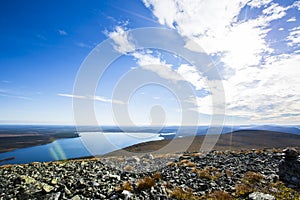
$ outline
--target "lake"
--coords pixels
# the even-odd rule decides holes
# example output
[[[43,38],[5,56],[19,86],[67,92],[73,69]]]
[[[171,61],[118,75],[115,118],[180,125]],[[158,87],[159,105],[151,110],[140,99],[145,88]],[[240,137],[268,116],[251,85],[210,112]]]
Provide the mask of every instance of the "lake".
[[[74,138],[60,139],[48,144],[37,146],[25,148],[18,149],[10,152],[0,153],[0,160],[11,158],[15,158],[13,159],[0,162],[0,165],[11,164],[19,164],[35,162],[43,162],[60,160],[90,156],[101,155],[123,148],[136,144],[149,141],[160,140],[164,139],[159,134],[155,133],[140,133],[118,132],[110,133],[112,132],[86,132],[82,133],[78,133],[80,137]]]

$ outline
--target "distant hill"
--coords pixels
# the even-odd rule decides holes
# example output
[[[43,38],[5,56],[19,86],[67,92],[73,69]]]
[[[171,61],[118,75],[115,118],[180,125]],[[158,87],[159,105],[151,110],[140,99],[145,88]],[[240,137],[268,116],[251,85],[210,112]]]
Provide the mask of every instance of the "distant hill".
[[[278,148],[293,147],[300,148],[300,135],[280,132],[260,130],[238,130],[231,133],[222,134],[220,135],[217,143],[214,148],[216,150],[234,150],[251,149],[274,148]],[[204,140],[205,136],[204,135],[200,135],[195,137],[188,149],[184,146],[193,138],[189,137],[179,138],[172,140],[167,140],[155,141],[138,144],[125,148],[126,151],[118,150],[110,153],[107,155],[117,155],[130,154],[130,152],[136,153],[145,152],[150,152],[159,151],[156,153],[168,153],[183,152],[188,151],[195,152],[199,151]],[[212,137],[219,137],[217,136],[212,134]],[[172,141],[172,145],[166,146],[171,143]],[[163,147],[167,147],[163,149]]]

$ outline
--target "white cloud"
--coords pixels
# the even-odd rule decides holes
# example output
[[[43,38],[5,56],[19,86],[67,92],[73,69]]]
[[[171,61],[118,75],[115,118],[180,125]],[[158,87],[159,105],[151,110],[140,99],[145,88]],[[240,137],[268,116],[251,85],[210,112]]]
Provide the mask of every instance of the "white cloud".
[[[154,72],[155,73],[161,77],[168,80],[174,81],[176,82],[177,81],[184,80],[182,76],[174,70],[172,69],[172,65],[168,64],[163,60],[159,57],[161,56],[156,57],[150,54],[148,54],[145,52],[135,52],[132,54],[137,61],[137,63],[142,69]]]
[[[300,66],[300,55],[286,55],[270,57],[262,68],[247,68],[239,70],[236,75],[227,80],[223,80],[223,86],[225,91],[226,103],[226,115],[250,118],[252,122],[260,122],[264,121],[269,122],[280,119],[281,122],[289,123],[297,121],[295,116],[300,114],[300,81],[298,77],[300,77],[300,71],[297,66]],[[198,97],[198,111],[206,114],[220,114],[218,102],[216,105],[212,105],[212,96],[209,95],[202,98]],[[288,113],[291,116],[282,118],[281,116]],[[213,107],[216,111],[213,113]]]
[[[123,54],[125,54],[129,52],[134,51],[135,47],[131,40],[130,39],[127,32],[121,27],[119,26],[117,26],[113,32],[107,33],[108,37],[109,37],[113,40],[115,44],[114,46],[115,50]]]
[[[168,64],[158,56],[156,57],[145,52],[136,52],[132,54],[137,61],[137,64],[143,69],[154,72],[155,73],[161,77],[165,79],[170,80],[175,82],[180,81],[186,81],[193,85],[194,86],[196,90],[205,89],[209,88],[208,87],[206,83],[207,79],[200,74],[197,70],[195,66],[190,65],[186,64],[181,64],[178,68],[177,70],[173,69],[171,64]]]
[[[159,16],[160,16],[158,19],[160,24],[164,24],[174,28],[173,24],[174,20],[175,15],[176,17],[177,8],[176,4],[177,2],[170,0],[166,0],[162,1],[158,0],[148,1],[149,0],[144,0],[145,6],[148,7],[153,6],[153,11],[154,15]]]
[[[184,47],[192,51],[197,52],[206,52],[202,49],[201,48],[201,47],[196,43],[192,40],[187,40],[185,45]]]
[[[300,74],[298,67],[300,64],[300,55],[284,55],[280,56],[268,57],[266,64],[261,67],[263,68],[248,68],[237,71],[237,75],[230,78],[230,79],[223,82],[224,85],[227,103],[227,113],[233,115],[244,116],[251,117],[252,120],[256,120],[258,121],[263,118],[268,118],[279,116],[285,113],[296,114],[300,112],[300,89],[298,86],[300,82],[298,78]]]
[[[253,1],[249,1],[248,4],[250,6],[254,8],[259,8],[268,4],[273,1],[271,0],[251,0]]]
[[[15,99],[28,100],[33,100],[32,98],[25,96],[22,95],[24,94],[20,94],[16,92],[11,89],[0,89],[0,97],[15,98]],[[9,81],[4,80],[4,81],[1,82],[5,83],[11,83],[13,82]]]
[[[150,50],[130,52],[135,50],[134,44],[130,40],[127,33],[123,28],[118,26],[114,32],[108,33],[106,34],[114,41],[115,45],[115,48],[118,52],[126,54],[126,53],[131,52],[130,56],[133,56],[136,60],[136,62],[142,69],[154,72],[155,73],[161,77],[168,80],[176,81],[180,81],[185,80],[179,73],[172,69],[172,65],[168,64],[163,60],[162,60],[160,55],[156,56],[151,55],[154,53]]]
[[[259,65],[262,57],[262,53],[272,51],[268,46],[266,41],[264,39],[268,31],[263,29],[259,28],[256,21],[251,20],[246,22],[240,23],[232,27],[222,40],[221,45],[216,44],[216,48],[223,52],[224,52],[224,56],[220,60],[228,66],[228,67],[236,69],[250,66],[254,66]]]
[[[266,20],[270,22],[271,21],[282,18],[283,17],[286,15],[286,10],[290,7],[283,7],[281,6],[277,3],[272,3],[269,7],[265,8],[262,12],[265,16],[264,17]]]
[[[296,27],[289,30],[290,32],[289,31],[289,36],[287,37],[287,41],[289,41],[288,44],[290,46],[299,45],[300,43],[300,26],[298,27]]]
[[[296,54],[290,54],[274,55],[275,50],[270,47],[269,40],[267,36],[272,29],[272,22],[276,22],[283,19],[286,15],[289,9],[296,7],[300,10],[300,1],[295,2],[293,5],[285,7],[270,0],[258,1],[260,0],[242,0],[236,1],[226,0],[222,1],[212,0],[192,1],[194,0],[168,0],[164,1],[154,0],[144,0],[145,5],[150,8],[160,23],[178,31],[178,33],[201,46],[207,53],[215,56],[219,56],[219,60],[224,64],[225,70],[221,72],[228,74],[223,82],[226,98],[226,113],[230,115],[250,118],[254,122],[276,120],[280,118],[281,121],[294,120],[296,115],[300,113],[299,69],[300,63],[300,56]],[[197,89],[206,87],[201,81],[208,82],[203,75],[192,69],[192,66],[182,66],[176,71],[189,80]],[[211,96],[209,95],[198,99],[199,112],[211,114],[213,108],[221,107],[218,105],[211,105]],[[248,6],[262,9],[261,13],[248,19],[239,20],[238,16],[244,6]],[[287,41],[290,46],[300,45],[300,28],[295,28],[289,31],[289,35]],[[191,46],[187,43],[186,48],[192,50]],[[283,26],[277,30],[284,31]],[[293,21],[296,19],[292,18],[288,21]]]
[[[300,1],[295,1],[292,6],[298,8],[296,9],[300,10]]]
[[[81,99],[92,100],[98,101],[106,103],[122,104],[126,104],[122,101],[113,99],[108,99],[104,97],[100,96],[83,96],[70,94],[58,93],[60,94],[56,94],[59,96],[71,98]]]
[[[75,95],[71,94],[67,94],[59,93],[60,94],[56,94],[59,96],[73,98],[82,99],[86,99],[86,97],[84,96]]]
[[[286,21],[289,22],[295,22],[296,21],[296,17],[291,17],[293,18],[290,18]]]
[[[58,30],[58,33],[63,36],[65,36],[69,34],[64,30]]]
[[[112,99],[108,99],[104,97],[99,96],[95,96],[91,99],[98,101],[107,103],[120,104],[126,104],[126,103],[120,100]]]
[[[267,8],[264,9],[265,17],[253,20],[249,20],[244,22],[238,22],[237,17],[241,10],[249,0],[231,1],[216,1],[212,0],[206,1],[193,1],[189,0],[183,1],[167,1],[145,0],[146,4],[149,8],[152,5],[153,13],[158,19],[161,24],[165,24],[172,28],[176,28],[181,35],[189,38],[200,45],[208,54],[224,53],[222,60],[226,65],[234,67],[243,67],[246,65],[257,65],[261,59],[260,54],[266,51],[270,51],[264,39],[269,30],[267,29],[262,29],[261,26],[268,24],[268,23],[285,15],[285,9],[277,4],[273,4]],[[168,12],[170,7],[174,8],[175,11],[170,13]],[[186,47],[192,50],[191,45],[187,42]],[[256,0],[252,5],[258,6],[258,2]],[[269,4],[269,0],[262,3],[265,4]],[[162,6],[162,4],[168,4],[168,6]],[[175,23],[177,27],[173,27]]]
[[[196,90],[205,89],[207,89],[208,88],[207,83],[208,80],[199,73],[195,66],[193,66],[186,64],[181,64],[177,70],[177,71],[183,78],[189,82],[194,86]]]

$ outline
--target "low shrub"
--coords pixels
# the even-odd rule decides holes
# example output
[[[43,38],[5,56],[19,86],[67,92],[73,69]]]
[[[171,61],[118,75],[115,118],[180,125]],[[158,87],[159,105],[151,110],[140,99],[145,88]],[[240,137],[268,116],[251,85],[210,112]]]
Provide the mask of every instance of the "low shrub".
[[[180,200],[198,200],[201,198],[197,196],[193,194],[193,193],[192,189],[189,188],[185,190],[179,187],[176,187],[172,190],[168,190],[170,197],[173,198]]]
[[[140,179],[137,181],[136,188],[138,190],[145,190],[149,189],[154,186],[155,186],[155,180],[153,178],[147,177],[142,178],[144,179]]]
[[[208,195],[208,199],[219,200],[232,200],[233,198],[231,195],[224,191],[216,191],[212,192],[212,193]]]

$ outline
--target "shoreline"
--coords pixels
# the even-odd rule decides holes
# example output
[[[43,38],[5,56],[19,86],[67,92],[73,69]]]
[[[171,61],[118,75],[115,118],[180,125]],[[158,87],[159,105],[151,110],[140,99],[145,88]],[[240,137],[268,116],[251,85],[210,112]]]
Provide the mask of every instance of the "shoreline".
[[[37,146],[48,144],[53,142],[59,139],[75,138],[80,136],[76,133],[57,133],[53,134],[46,134],[30,135],[24,134],[20,136],[1,137],[0,140],[0,153],[4,153],[13,151],[19,149]]]
[[[216,144],[212,150],[224,151],[229,150],[240,150],[263,149],[294,147],[300,150],[300,135],[269,131],[236,131],[236,132],[224,134],[220,135],[218,140]],[[147,153],[156,154],[166,154],[182,152],[199,152],[203,143],[205,136],[201,135],[195,137],[193,141],[191,141],[191,137],[187,137],[172,139],[166,140],[168,139],[154,141],[144,142],[130,146],[117,150],[101,155],[94,155],[81,157],[77,157],[66,159],[69,160],[83,159],[90,158],[99,157],[122,156],[130,156],[139,155]],[[79,137],[76,135],[66,134],[70,137],[58,137],[63,135],[59,135],[53,135],[57,137],[55,138],[46,136],[43,136],[44,140],[35,141],[33,146],[32,143],[22,143],[23,148],[28,147],[42,145],[50,143],[58,139]],[[4,161],[11,158],[3,158],[3,162]],[[31,138],[31,136],[18,139]],[[185,145],[191,143],[190,147]],[[13,149],[8,150],[14,150],[18,148]]]

